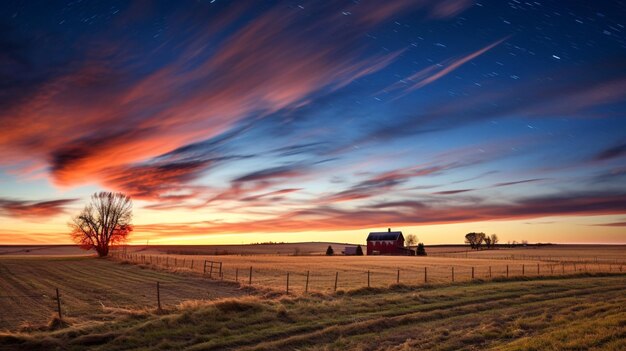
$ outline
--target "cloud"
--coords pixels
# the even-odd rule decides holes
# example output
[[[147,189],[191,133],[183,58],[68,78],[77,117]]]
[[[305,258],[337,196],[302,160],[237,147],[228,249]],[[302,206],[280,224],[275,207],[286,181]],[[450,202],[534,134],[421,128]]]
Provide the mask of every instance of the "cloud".
[[[625,155],[626,155],[626,143],[622,143],[622,144],[615,145],[604,150],[597,154],[594,158],[595,161],[603,161],[621,157]]]
[[[514,117],[541,118],[586,117],[596,118],[609,115],[599,115],[590,112],[593,108],[612,106],[626,101],[626,75],[620,72],[626,72],[626,60],[620,57],[609,57],[599,61],[554,72],[546,72],[547,77],[513,85],[509,82],[502,86],[494,85],[489,89],[482,89],[476,93],[451,99],[447,96],[440,100],[435,100],[429,105],[418,105],[419,111],[398,116],[369,129],[364,136],[358,139],[357,143],[362,144],[374,141],[381,141],[428,133],[440,132],[487,120]]]
[[[509,38],[510,37],[505,37],[467,55],[459,58],[446,60],[444,62],[427,67],[395,84],[385,90],[392,91],[398,89],[402,89],[404,94],[421,88],[437,81],[460,67],[470,61],[478,57],[497,46]]]
[[[521,184],[538,182],[546,180],[546,178],[537,178],[533,179],[529,179],[517,181],[505,182],[495,184],[493,187],[501,187],[515,185]]]
[[[194,11],[172,12],[172,29],[159,45],[138,42],[131,36],[120,34],[130,32],[146,20],[139,16],[92,36],[77,45],[83,52],[61,69],[51,70],[44,78],[28,83],[28,98],[23,98],[1,111],[0,152],[4,161],[18,160],[25,153],[50,164],[50,172],[57,185],[71,185],[90,180],[102,181],[101,176],[110,169],[125,168],[222,133],[248,118],[261,118],[275,112],[305,104],[314,96],[323,95],[346,86],[355,80],[383,69],[397,58],[403,50],[366,54],[362,34],[395,14],[403,13],[414,6],[409,2],[397,0],[378,7],[374,2],[360,3],[353,25],[346,27],[339,8],[352,2],[331,2],[315,10],[314,17],[308,11],[278,5],[254,14],[250,5],[238,5],[225,13],[215,13],[213,9],[194,4]],[[370,18],[369,8],[382,8],[384,12]]]
[[[419,201],[400,201],[384,202],[352,209],[342,209],[326,205],[285,212],[269,218],[251,221],[231,222],[199,222],[179,224],[158,224],[138,227],[139,231],[153,232],[157,235],[186,235],[238,233],[263,233],[344,230],[377,227],[423,225],[472,222],[491,220],[529,219],[553,216],[577,216],[622,214],[626,213],[626,194],[601,193],[573,193],[565,195],[561,194],[524,198],[506,203],[481,203],[462,206],[440,206]]]
[[[618,227],[626,227],[626,221],[622,222],[614,222],[608,223],[596,224],[593,226],[601,226]]]
[[[66,212],[68,206],[79,199],[63,199],[44,201],[31,201],[0,198],[0,215],[8,217],[25,218],[41,218],[52,217]]]
[[[412,167],[385,172],[375,175],[352,186],[348,189],[323,197],[318,201],[321,203],[328,203],[349,201],[368,198],[391,192],[399,185],[403,184],[411,178],[436,174],[447,168],[444,166],[431,166],[429,167]]]
[[[451,190],[435,192],[432,194],[439,195],[453,195],[461,193],[469,192],[474,190],[476,189],[459,189],[455,190]]]

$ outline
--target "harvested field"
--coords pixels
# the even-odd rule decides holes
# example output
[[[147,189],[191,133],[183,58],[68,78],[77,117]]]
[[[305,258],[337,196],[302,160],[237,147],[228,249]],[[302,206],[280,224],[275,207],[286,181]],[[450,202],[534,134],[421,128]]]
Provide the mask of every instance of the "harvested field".
[[[40,324],[49,321],[57,310],[55,291],[57,287],[61,293],[62,311],[66,317],[78,320],[110,319],[115,313],[114,309],[132,309],[151,308],[156,306],[156,281],[160,282],[160,290],[162,305],[167,307],[188,299],[210,299],[238,296],[244,294],[236,285],[213,281],[189,274],[159,271],[130,264],[123,264],[111,260],[86,257],[20,257],[0,256],[0,325],[0,329],[15,329],[21,325]]]
[[[226,350],[406,350],[417,349],[440,350],[624,350],[626,346],[626,296],[623,292],[626,276],[583,276],[576,277],[482,283],[420,288],[400,286],[383,289],[360,289],[343,294],[269,298],[249,297],[186,305],[161,316],[148,312],[98,324],[86,323],[51,332],[45,331],[26,333],[0,334],[0,349],[21,349],[44,350],[60,348],[71,350]]]
[[[287,274],[289,274],[289,292],[314,291],[331,292],[337,289],[352,289],[366,287],[386,287],[392,284],[438,284],[476,279],[490,279],[521,276],[559,275],[586,272],[618,272],[624,270],[624,266],[618,265],[587,263],[579,264],[571,262],[563,264],[533,260],[517,260],[509,262],[497,259],[468,259],[440,257],[374,256],[309,256],[305,257],[266,255],[245,256],[161,255],[147,255],[140,252],[116,252],[117,257],[134,262],[172,268],[175,267],[188,269],[211,278],[239,282],[256,286],[287,290]]]
[[[433,256],[455,258],[476,258],[491,259],[514,260],[535,260],[559,262],[601,263],[626,264],[626,245],[547,245],[543,246],[535,246],[508,248],[500,248],[492,250],[471,250],[460,247],[440,247],[436,250],[429,250]]]

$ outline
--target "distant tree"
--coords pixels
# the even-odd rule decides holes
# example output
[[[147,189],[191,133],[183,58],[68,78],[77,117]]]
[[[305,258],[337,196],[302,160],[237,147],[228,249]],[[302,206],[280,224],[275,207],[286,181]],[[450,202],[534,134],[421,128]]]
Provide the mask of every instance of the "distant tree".
[[[478,233],[476,232],[472,232],[465,235],[465,243],[466,243],[470,245],[472,249],[480,249],[481,246],[486,236],[483,232]]]
[[[104,192],[93,193],[90,201],[84,208],[69,224],[71,231],[70,235],[75,242],[82,248],[86,250],[94,249],[100,258],[108,255],[110,246],[124,242],[133,229],[131,224],[132,216],[132,202],[130,197],[122,193]]]
[[[405,240],[405,243],[407,247],[413,246],[417,244],[417,239],[416,235],[412,234],[408,234]]]
[[[360,245],[358,245],[356,249],[356,254],[357,256],[361,256],[365,255],[363,253],[363,251]]]
[[[478,233],[477,234],[477,249],[480,249],[482,244],[484,241],[486,237],[486,234],[482,232]]]
[[[423,243],[419,243],[417,246],[417,250],[416,255],[419,256],[427,256],[427,255],[424,244]]]
[[[497,246],[496,245],[499,241],[499,239],[497,235],[495,234],[491,234],[490,238],[491,242],[491,246],[493,247]]]
[[[329,256],[330,256],[334,255],[334,251],[332,247],[332,246],[329,245],[326,251],[326,255]]]
[[[484,240],[486,248],[489,249],[490,249],[492,244],[491,240],[491,237],[489,236],[485,236]]]

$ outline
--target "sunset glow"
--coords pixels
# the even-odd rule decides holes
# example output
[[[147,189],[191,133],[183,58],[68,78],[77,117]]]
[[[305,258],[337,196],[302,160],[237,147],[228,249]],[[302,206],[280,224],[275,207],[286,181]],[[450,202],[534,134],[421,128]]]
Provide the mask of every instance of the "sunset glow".
[[[21,2],[4,5],[1,11],[0,156],[0,244],[70,244],[68,222],[96,191],[120,191],[134,200],[134,228],[130,243],[211,244],[323,241],[364,243],[368,231],[391,227],[415,235],[426,244],[462,243],[466,232],[497,233],[501,241],[572,243],[626,243],[626,33],[623,4],[608,2],[476,2],[465,0],[425,1],[208,1],[178,2]]]

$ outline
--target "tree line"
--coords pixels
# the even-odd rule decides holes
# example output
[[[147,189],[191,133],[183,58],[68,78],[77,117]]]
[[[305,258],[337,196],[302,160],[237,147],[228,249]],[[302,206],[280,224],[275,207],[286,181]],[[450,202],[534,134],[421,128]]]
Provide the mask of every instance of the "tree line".
[[[471,248],[477,250],[482,249],[484,244],[485,249],[490,249],[494,247],[499,241],[498,236],[495,234],[488,235],[482,232],[472,232],[465,235],[465,243],[470,245]]]

